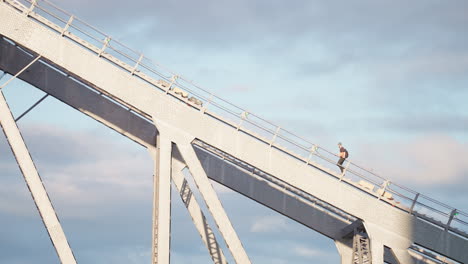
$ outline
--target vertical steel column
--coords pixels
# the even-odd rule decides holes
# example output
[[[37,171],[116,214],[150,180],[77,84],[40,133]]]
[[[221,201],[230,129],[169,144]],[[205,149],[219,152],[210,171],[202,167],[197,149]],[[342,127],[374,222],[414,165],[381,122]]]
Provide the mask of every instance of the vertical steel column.
[[[334,242],[337,249],[339,253],[341,259],[340,264],[352,264],[353,248],[352,239],[351,242],[347,241],[343,240],[345,239],[341,239],[339,240],[335,240]]]
[[[376,263],[374,264],[380,263],[384,263],[384,244],[380,241],[376,241],[376,240],[371,238],[370,241],[370,247],[371,263]]]
[[[24,142],[20,132],[15,122],[4,96],[0,90],[0,124],[4,132],[29,189],[51,240],[61,262],[67,264],[75,264],[76,261],[54,209],[28,150]]]
[[[154,160],[155,165],[154,170],[154,182],[153,205],[153,229],[152,252],[152,264],[170,264],[170,227],[171,205],[171,170],[172,148],[172,142],[167,139],[161,138],[158,134],[157,147],[149,150]]]
[[[158,245],[157,244],[157,235],[158,227],[157,223],[158,213],[158,207],[159,201],[158,203],[159,169],[159,164],[160,148],[160,144],[159,142],[160,138],[158,134],[156,137],[156,148],[148,148],[148,150],[153,159],[154,164],[153,177],[153,198],[152,221],[152,247],[151,264],[156,264],[157,262]]]

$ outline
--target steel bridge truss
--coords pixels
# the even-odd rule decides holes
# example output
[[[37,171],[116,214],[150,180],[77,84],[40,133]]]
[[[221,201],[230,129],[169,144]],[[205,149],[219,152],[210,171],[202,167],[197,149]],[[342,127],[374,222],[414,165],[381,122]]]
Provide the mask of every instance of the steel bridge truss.
[[[243,109],[238,115],[225,108],[233,105],[212,94],[204,95],[204,90],[181,89],[186,80],[175,74],[164,76],[147,65],[151,63],[142,55],[128,56],[115,47],[127,48],[106,35],[86,24],[89,30],[104,36],[96,45],[84,39],[90,37],[74,24],[79,19],[54,6],[67,17],[60,26],[48,19],[52,14],[47,7],[53,4],[43,0],[0,0],[0,69],[12,75],[0,88],[0,123],[56,251],[62,263],[77,263],[34,163],[16,123],[50,95],[91,117],[148,149],[154,165],[153,191],[152,263],[167,264],[170,260],[171,182],[173,183],[214,263],[227,263],[220,242],[207,222],[207,214],[211,215],[236,264],[251,262],[210,181],[215,181],[320,233],[334,241],[344,263],[416,263],[459,263],[468,262],[466,222],[467,214],[391,182],[349,161],[343,173],[337,173],[326,166],[335,157],[325,150],[277,126],[265,129],[258,123],[265,121]],[[46,93],[43,97],[15,119],[1,91],[17,78],[23,80]],[[190,172],[208,212],[203,212],[187,181],[184,171]],[[260,126],[271,138],[252,131]],[[89,67],[100,69],[100,74],[89,71]],[[219,109],[232,116],[228,118],[219,114]],[[57,54],[56,49],[67,50],[66,54]],[[131,66],[125,58],[135,63]]]
[[[174,143],[174,132],[168,131],[161,134],[172,135],[166,138],[158,134],[154,146],[147,146],[154,163],[153,228],[152,263],[169,263],[170,241],[171,180],[176,187],[184,204],[191,216],[194,224],[214,263],[219,264],[227,263],[226,258],[208,222],[183,174],[183,169],[188,169],[194,177],[197,186],[217,225],[236,263],[251,263],[235,231],[197,157],[192,146],[192,140],[185,140],[178,143]],[[43,97],[22,115],[15,119],[12,114],[2,91],[0,91],[0,124],[26,182],[46,229],[61,262],[73,264],[76,260],[38,172],[16,122],[34,107],[44,100],[47,95]],[[0,89],[4,88],[32,65],[42,57],[38,56],[1,86]],[[189,160],[190,168],[185,160]],[[179,140],[184,140],[182,136]]]

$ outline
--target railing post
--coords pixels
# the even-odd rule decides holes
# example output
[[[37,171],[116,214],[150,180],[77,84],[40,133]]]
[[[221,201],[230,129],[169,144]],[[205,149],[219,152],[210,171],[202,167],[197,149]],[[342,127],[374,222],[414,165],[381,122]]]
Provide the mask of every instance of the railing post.
[[[389,182],[391,181],[388,180],[384,181],[382,188],[383,186],[382,193],[378,196],[378,200],[380,200],[384,195],[386,191],[387,186],[391,183]]]
[[[276,139],[277,136],[281,128],[282,127],[278,126],[272,139],[269,145],[271,147]]]
[[[67,31],[74,19],[74,17],[75,16],[71,15],[67,23],[63,29],[61,33],[61,36],[64,36],[65,32]]]
[[[418,196],[419,198],[420,193],[417,193],[415,196],[415,197],[412,202],[412,204],[410,208],[410,212],[412,215],[415,206],[417,202]]]
[[[169,92],[176,81],[179,77],[178,75],[173,75],[171,78],[171,82],[169,86],[166,90],[166,94]]]
[[[37,0],[32,0],[30,8],[23,13],[27,16],[29,16],[29,15],[34,9],[37,4]]]
[[[211,103],[213,98],[213,94],[210,93],[210,95],[206,103],[200,110],[202,114],[203,113],[204,114],[206,112],[207,108],[210,104]]]
[[[458,213],[457,214],[457,209],[453,209],[450,214],[449,220],[448,221],[445,227],[445,231],[447,231],[450,226],[451,223],[453,219]]]
[[[142,60],[144,56],[142,55],[144,54],[141,54],[138,60],[133,68],[131,72],[131,75],[135,75],[134,74]]]
[[[308,165],[312,156],[313,155],[315,154],[318,148],[318,146],[314,144],[310,149],[309,155],[306,161],[306,165]]]
[[[241,120],[238,125],[236,129],[238,132],[244,120],[248,118],[247,117],[249,113],[246,111],[245,111],[241,113]]]
[[[110,37],[106,37],[104,40],[104,44],[100,51],[99,51],[98,55],[100,58],[102,54],[109,45],[109,44],[111,40],[111,38]]]
[[[347,170],[348,169],[351,162],[351,161],[348,160],[348,162],[342,173],[340,177],[340,180],[338,181],[342,181]]]

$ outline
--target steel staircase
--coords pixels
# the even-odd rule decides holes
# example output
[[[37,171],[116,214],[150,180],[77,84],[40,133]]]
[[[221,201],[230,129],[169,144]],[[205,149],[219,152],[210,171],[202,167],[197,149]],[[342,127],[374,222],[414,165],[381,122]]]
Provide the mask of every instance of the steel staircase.
[[[372,261],[370,245],[370,240],[367,234],[364,230],[356,228],[354,231],[353,244],[352,263],[350,264],[372,264]]]

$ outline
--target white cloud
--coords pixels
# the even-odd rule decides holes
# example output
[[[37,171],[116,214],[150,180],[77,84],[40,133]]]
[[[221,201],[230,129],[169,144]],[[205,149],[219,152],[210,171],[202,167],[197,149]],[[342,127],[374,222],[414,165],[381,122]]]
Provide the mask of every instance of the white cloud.
[[[296,245],[295,247],[294,245],[293,251],[300,256],[310,258],[314,258],[316,257],[325,255],[322,251],[302,245]]]
[[[30,195],[28,198],[25,193],[15,192],[13,193],[7,189],[13,188],[9,185],[7,186],[1,186],[6,188],[0,188],[0,212],[6,212],[4,213],[20,216],[27,216],[31,215],[31,209],[33,206],[33,201]],[[23,186],[15,186],[15,190],[19,187],[27,188],[25,185]]]
[[[288,230],[288,226],[284,217],[280,216],[263,216],[254,220],[254,222],[251,226],[250,230],[251,232],[260,233],[279,232]]]
[[[127,246],[123,247],[119,247],[117,251],[112,249],[111,253],[109,249],[93,248],[80,253],[81,258],[81,262],[94,263],[120,263],[137,264],[147,262],[150,258],[151,254],[151,250],[149,247],[135,246]]]
[[[423,137],[419,137],[411,141],[385,142],[371,146],[366,146],[366,164],[373,164],[374,168],[378,168],[378,174],[398,183],[420,185],[428,186],[442,184],[446,185],[453,184],[461,184],[466,183],[466,175],[468,175],[468,144],[447,135],[439,134],[431,134]]]
[[[95,218],[107,204],[143,201],[150,199],[152,191],[152,162],[150,156],[145,149],[135,145],[135,148],[130,148],[111,137],[100,136],[93,131],[79,132],[48,125],[25,125],[22,131],[39,173],[52,201],[56,207],[63,209],[60,216],[65,217],[82,218],[86,216]],[[1,210],[13,213],[25,213],[19,209],[15,210],[11,208],[23,208],[27,197],[26,184],[20,187],[19,180],[23,181],[19,170],[13,169],[16,165],[13,159],[1,158],[0,169],[13,177],[5,177],[0,190],[0,196],[5,195],[11,197],[11,203],[0,203]],[[85,214],[81,213],[83,208],[92,209]],[[6,149],[6,142],[2,142],[2,149]]]

